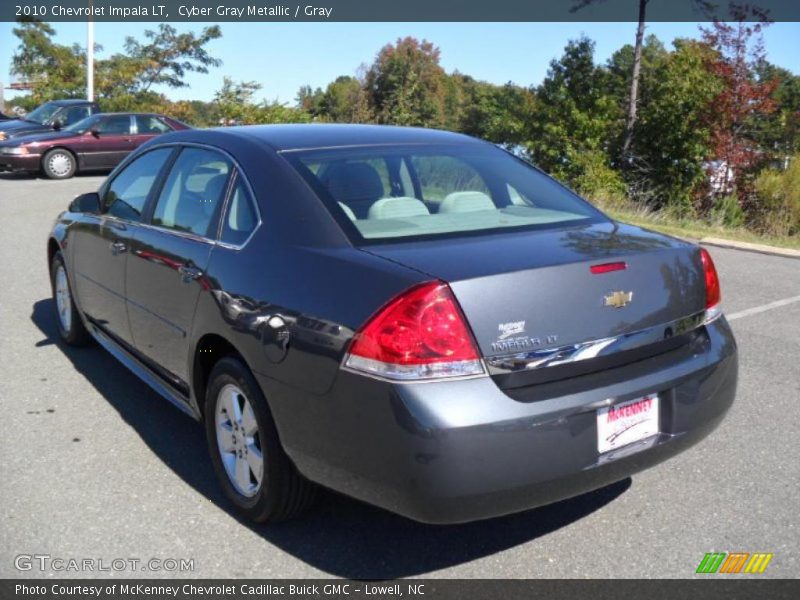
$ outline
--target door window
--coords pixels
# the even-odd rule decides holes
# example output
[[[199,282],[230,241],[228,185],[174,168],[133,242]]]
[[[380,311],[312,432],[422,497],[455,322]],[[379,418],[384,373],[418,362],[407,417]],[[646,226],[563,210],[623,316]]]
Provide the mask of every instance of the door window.
[[[154,116],[146,116],[140,115],[136,117],[138,132],[138,134],[150,134],[148,135],[165,133],[171,131],[171,128],[159,118]]]
[[[140,221],[149,194],[161,169],[173,150],[169,148],[161,148],[146,153],[133,161],[115,176],[104,196],[104,209],[106,214],[127,220],[136,222]]]
[[[206,237],[215,237],[215,226],[218,221],[217,217],[227,186],[228,179],[232,166],[229,160],[217,152],[199,148],[184,148],[176,160],[164,185],[156,205],[152,219],[153,224]]]
[[[240,175],[238,175],[223,223],[221,241],[236,245],[242,245],[255,229],[258,221],[257,213],[254,207],[252,198]]]
[[[62,122],[62,126],[64,127],[72,125],[82,120],[90,115],[90,110],[88,106],[77,106],[75,107],[70,107],[65,109],[59,114],[59,118]]]
[[[126,115],[116,115],[105,118],[101,121],[97,127],[97,131],[102,134],[109,135],[126,135],[130,134],[131,124],[130,116]]]

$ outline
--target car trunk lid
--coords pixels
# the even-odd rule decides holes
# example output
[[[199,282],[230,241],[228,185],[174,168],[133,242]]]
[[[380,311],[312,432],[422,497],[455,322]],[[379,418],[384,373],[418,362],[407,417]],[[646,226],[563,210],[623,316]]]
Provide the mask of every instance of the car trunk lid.
[[[627,225],[602,223],[591,226],[553,231],[529,232],[365,247],[367,251],[447,282],[458,300],[471,327],[482,354],[487,359],[614,338],[664,325],[662,337],[673,336],[668,324],[705,310],[705,291],[702,265],[696,247],[688,243]],[[592,272],[591,266],[623,261],[626,268],[598,274]]]

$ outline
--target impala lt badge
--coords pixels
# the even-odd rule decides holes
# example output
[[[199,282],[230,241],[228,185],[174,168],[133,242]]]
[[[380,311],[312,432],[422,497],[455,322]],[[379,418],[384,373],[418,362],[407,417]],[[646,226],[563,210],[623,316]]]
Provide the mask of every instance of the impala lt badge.
[[[604,306],[609,306],[618,309],[622,308],[632,301],[633,296],[633,292],[615,291],[604,297]]]

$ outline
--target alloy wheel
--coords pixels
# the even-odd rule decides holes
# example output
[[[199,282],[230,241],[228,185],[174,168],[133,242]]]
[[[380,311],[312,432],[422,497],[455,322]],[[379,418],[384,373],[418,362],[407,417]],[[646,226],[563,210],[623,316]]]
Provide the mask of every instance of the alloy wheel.
[[[72,306],[69,287],[67,278],[66,271],[62,264],[57,267],[55,278],[55,292],[58,316],[62,328],[65,332],[69,332],[71,327]]]
[[[238,493],[250,498],[257,494],[263,482],[264,464],[260,432],[252,405],[240,388],[233,384],[226,384],[219,392],[216,403],[215,423],[217,443],[222,462],[229,480]]]

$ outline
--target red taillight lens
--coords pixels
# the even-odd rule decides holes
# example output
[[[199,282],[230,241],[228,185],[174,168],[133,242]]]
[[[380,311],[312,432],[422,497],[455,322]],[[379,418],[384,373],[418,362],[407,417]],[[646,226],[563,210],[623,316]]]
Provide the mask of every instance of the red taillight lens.
[[[719,279],[715,266],[711,257],[706,249],[701,248],[700,253],[704,270],[706,293],[706,310],[715,307],[721,302],[721,293]]]
[[[465,319],[449,287],[442,282],[434,281],[413,287],[391,301],[365,324],[363,328],[356,334],[345,363],[348,367],[393,379],[416,379],[483,374],[483,368],[477,348]]]

